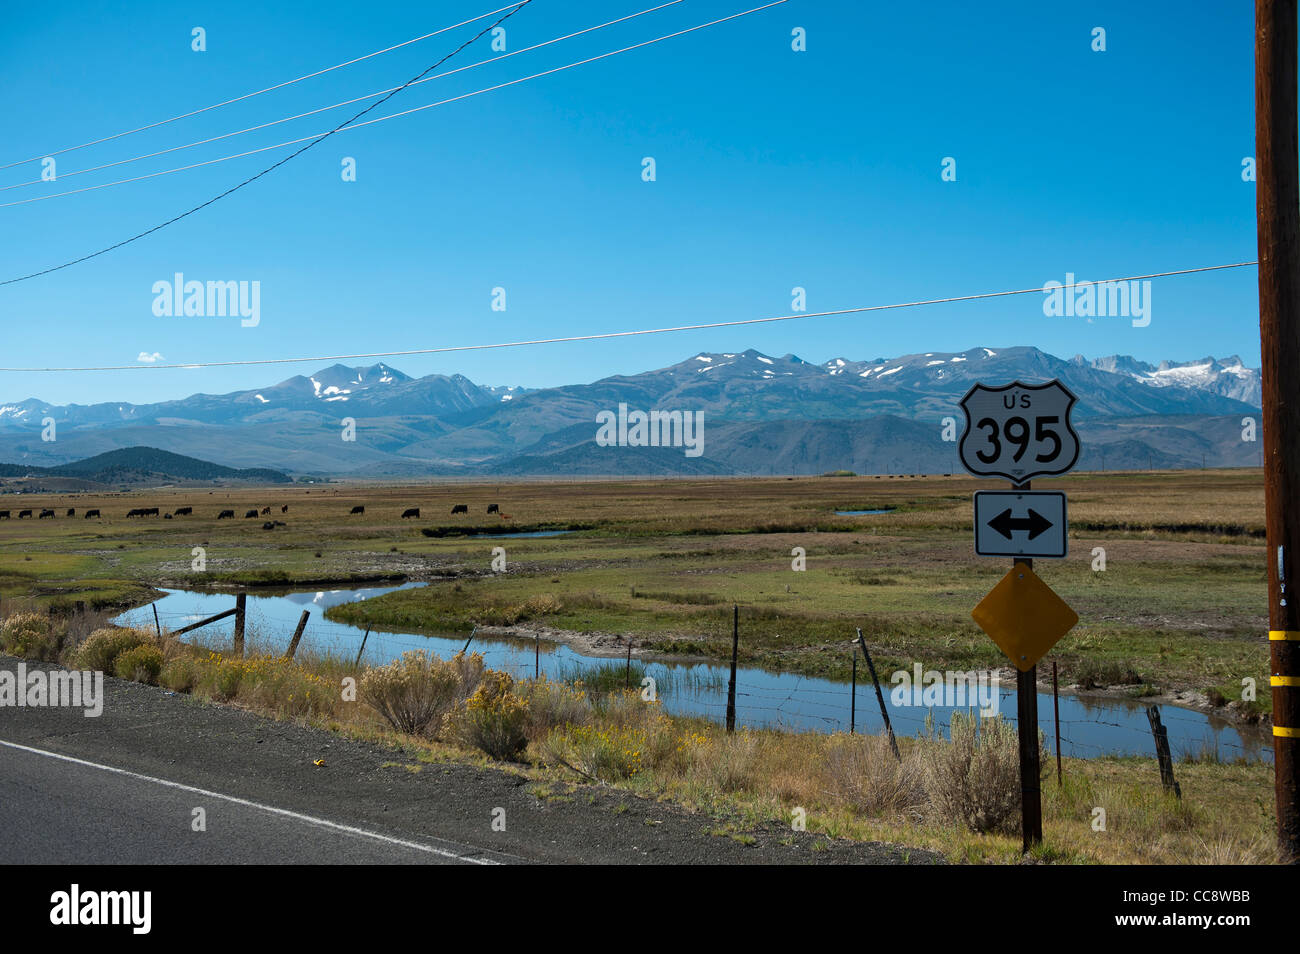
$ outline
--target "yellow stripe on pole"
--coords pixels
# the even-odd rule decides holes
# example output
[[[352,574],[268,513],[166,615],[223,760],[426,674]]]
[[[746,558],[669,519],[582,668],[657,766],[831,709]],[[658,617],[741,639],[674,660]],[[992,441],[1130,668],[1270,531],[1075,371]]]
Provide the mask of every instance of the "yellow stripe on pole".
[[[1300,738],[1300,729],[1276,726],[1273,726],[1273,732],[1274,736],[1288,738]]]
[[[1300,687],[1300,676],[1270,676],[1270,685],[1276,687],[1291,687],[1296,688]]]
[[[1272,641],[1300,641],[1300,630],[1273,630],[1269,632],[1269,639]]]

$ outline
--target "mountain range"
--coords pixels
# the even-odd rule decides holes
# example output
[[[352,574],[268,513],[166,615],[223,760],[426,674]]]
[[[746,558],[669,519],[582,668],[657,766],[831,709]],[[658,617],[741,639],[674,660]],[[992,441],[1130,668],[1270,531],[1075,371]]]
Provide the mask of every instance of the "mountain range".
[[[1127,356],[1064,359],[1024,346],[809,363],[793,355],[771,356],[755,351],[696,354],[666,368],[552,388],[486,387],[457,374],[413,378],[384,363],[358,368],[338,364],[261,388],[144,404],[54,405],[34,398],[0,405],[0,459],[15,465],[54,467],[116,449],[145,445],[238,468],[266,468],[313,477],[524,476],[742,474],[810,474],[842,469],[863,473],[957,471],[956,443],[943,437],[945,418],[963,419],[957,403],[972,384],[1061,379],[1079,398],[1073,413],[1083,444],[1081,469],[1257,465],[1259,444],[1244,440],[1242,419],[1260,414],[1260,373],[1235,357],[1153,365]],[[680,447],[599,446],[597,416],[620,408],[703,413],[704,439],[700,456],[687,456]],[[42,441],[42,421],[54,420],[57,441]]]

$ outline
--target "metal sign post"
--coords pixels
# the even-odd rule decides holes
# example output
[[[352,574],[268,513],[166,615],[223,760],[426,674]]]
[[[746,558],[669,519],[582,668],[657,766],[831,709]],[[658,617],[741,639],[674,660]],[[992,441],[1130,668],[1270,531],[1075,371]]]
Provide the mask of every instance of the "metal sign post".
[[[1007,478],[1010,490],[974,494],[975,552],[981,556],[1013,556],[1012,569],[972,612],[973,618],[1011,660],[1017,670],[1017,719],[1022,805],[1022,848],[1027,852],[1042,841],[1040,774],[1037,705],[1036,662],[1079,620],[1076,614],[1033,573],[1033,557],[1063,558],[1069,549],[1065,494],[1030,491],[1033,477],[1063,475],[1077,463],[1081,445],[1069,419],[1076,397],[1056,380],[1034,386],[1018,381],[996,388],[976,383],[960,402],[967,423],[958,446],[963,467],[976,476]]]

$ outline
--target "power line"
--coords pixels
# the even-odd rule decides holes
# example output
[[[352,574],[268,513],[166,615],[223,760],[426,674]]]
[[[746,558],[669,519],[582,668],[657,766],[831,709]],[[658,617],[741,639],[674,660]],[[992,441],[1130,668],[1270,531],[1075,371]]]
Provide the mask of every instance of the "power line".
[[[130,158],[58,174],[58,180],[115,167],[172,153],[272,127],[397,91],[401,87],[394,87],[279,119],[220,135]],[[413,87],[548,46],[636,18],[682,2],[684,0],[668,0],[668,2],[616,19],[527,47],[512,51],[418,80],[408,85]],[[45,179],[35,179],[0,187],[0,192],[47,183]],[[75,190],[39,197],[53,198],[87,190]],[[139,180],[127,179],[94,187],[99,188]],[[156,175],[195,168],[189,165],[176,170],[167,170]],[[273,149],[293,143],[282,143],[265,149]],[[252,153],[242,153],[228,158],[239,158]],[[17,202],[0,206],[22,204]]]
[[[74,367],[20,368],[0,367],[0,372],[19,373],[182,369],[325,362],[488,350],[714,329],[786,321],[839,316],[940,304],[989,299],[1045,292],[1042,287],[1029,288],[859,307],[812,313],[803,313],[666,327],[462,346],[288,358],[253,359],[186,363]],[[1168,271],[1113,279],[1074,282],[1060,285],[1060,289],[1112,284],[1255,266],[1258,261],[1251,261]]]
[[[216,196],[162,223],[108,247],[73,260],[20,277],[0,281],[0,286],[27,280],[60,270],[117,249],[164,228],[210,205],[248,185],[311,148],[385,102],[397,93],[429,73],[499,25],[529,4],[533,0],[521,0],[513,9],[463,43],[451,52],[403,85],[329,131],[310,141],[300,149]]]
[[[769,3],[735,14],[625,47],[516,79],[353,125],[346,124],[349,131],[476,96],[584,65],[677,37],[744,16],[787,2],[787,0],[774,0]],[[4,208],[78,194],[204,167],[310,141],[320,134],[307,136],[230,155],[170,169],[72,190],[8,202],[0,204],[0,208]],[[378,106],[383,100],[369,108]]]
[[[324,74],[450,31],[504,11],[516,5],[512,3],[498,9],[444,28],[309,74],[259,90],[143,126],[77,145],[42,154],[28,159],[11,162],[0,166],[0,170],[97,145],[174,122],[298,83]]]

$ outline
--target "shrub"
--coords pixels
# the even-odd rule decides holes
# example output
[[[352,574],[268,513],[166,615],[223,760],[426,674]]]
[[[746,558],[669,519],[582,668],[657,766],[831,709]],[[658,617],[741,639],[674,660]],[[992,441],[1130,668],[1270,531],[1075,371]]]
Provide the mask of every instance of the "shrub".
[[[194,694],[223,702],[229,701],[235,698],[239,691],[244,672],[243,662],[239,659],[227,660],[220,653],[210,652],[206,660],[198,659],[197,676],[194,686]]]
[[[468,699],[477,689],[486,671],[482,654],[474,653],[466,656],[463,652],[459,652],[444,664],[453,672],[457,681],[456,695],[454,705],[458,705]]]
[[[118,655],[139,646],[150,642],[150,636],[143,631],[126,628],[105,628],[93,632],[77,651],[75,661],[77,668],[93,671],[114,672],[114,663]]]
[[[923,756],[925,766],[924,783],[926,791],[937,813],[947,821],[961,824],[976,832],[1016,833],[1020,825],[1020,792],[1018,738],[1016,727],[1000,718],[985,719],[977,725],[974,717],[954,711],[950,726],[951,743],[932,737]]]
[[[0,650],[22,658],[43,661],[56,661],[61,643],[48,618],[36,613],[20,612],[6,618],[0,628]]]
[[[334,683],[317,673],[309,671],[282,656],[260,653],[242,660],[238,694],[241,700],[254,707],[274,711],[289,717],[333,714],[339,694]]]
[[[1115,685],[1137,685],[1143,682],[1142,677],[1128,664],[1110,660],[1098,660],[1091,658],[1085,658],[1079,662],[1074,671],[1074,677],[1081,688],[1086,690],[1091,689],[1104,688]]]
[[[423,734],[432,725],[436,731],[438,722],[457,703],[462,684],[460,668],[463,664],[459,655],[448,664],[422,651],[411,651],[387,665],[370,669],[362,676],[359,687],[361,700],[376,710],[394,729],[413,735]]]
[[[177,656],[166,662],[160,672],[157,679],[158,684],[176,692],[187,693],[193,690],[198,681],[198,661],[188,656]]]
[[[916,815],[925,798],[922,768],[914,754],[901,760],[896,757],[887,737],[883,735],[848,735],[838,734],[829,740],[825,763],[829,789],[842,800],[859,811],[872,816],[897,815]]]
[[[756,757],[758,753],[758,738],[746,729],[738,732],[721,736],[708,748],[700,748],[697,752],[697,761],[703,761],[702,767],[716,789],[730,794],[752,787],[756,771]]]
[[[559,599],[550,593],[533,595],[529,597],[515,608],[516,617],[520,621],[558,613],[562,611],[563,605]]]
[[[163,653],[160,649],[150,644],[142,644],[118,654],[114,662],[115,673],[119,678],[132,680],[149,684],[155,684],[163,665]]]
[[[531,740],[542,740],[554,729],[565,726],[586,724],[591,719],[591,709],[585,694],[579,690],[560,682],[552,682],[543,677],[530,685],[527,697],[529,716],[528,734]]]
[[[455,728],[462,741],[480,749],[495,760],[515,760],[528,744],[529,705],[513,691],[514,679],[506,673],[488,670],[484,675],[476,690],[455,715]]]
[[[589,726],[572,726],[554,731],[546,740],[543,755],[550,761],[565,765],[590,778],[607,782],[615,782],[630,778],[640,773],[646,766],[645,753],[648,747],[648,735],[644,729],[624,726],[593,725]]]

